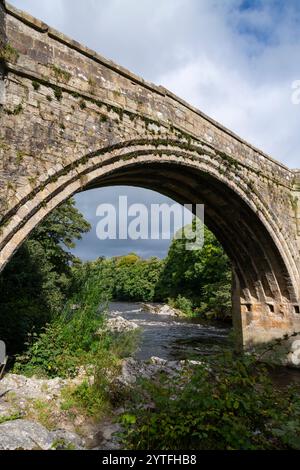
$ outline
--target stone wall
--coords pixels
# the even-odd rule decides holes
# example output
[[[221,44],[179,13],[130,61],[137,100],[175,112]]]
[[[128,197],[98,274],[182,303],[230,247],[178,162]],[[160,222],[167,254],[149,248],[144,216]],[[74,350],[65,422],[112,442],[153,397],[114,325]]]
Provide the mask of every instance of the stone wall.
[[[294,214],[294,223],[296,227],[296,236],[298,244],[298,249],[300,252],[300,170],[296,170],[295,173],[295,178],[293,188],[292,199],[292,203]]]

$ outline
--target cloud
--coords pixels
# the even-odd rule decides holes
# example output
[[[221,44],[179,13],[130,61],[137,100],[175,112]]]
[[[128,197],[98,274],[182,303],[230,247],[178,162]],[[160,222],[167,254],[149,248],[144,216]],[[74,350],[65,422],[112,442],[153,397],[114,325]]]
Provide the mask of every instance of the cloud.
[[[92,226],[92,230],[88,233],[83,235],[82,240],[76,242],[76,248],[72,250],[75,255],[86,260],[91,260],[101,256],[109,257],[114,256],[123,255],[134,251],[140,256],[144,258],[155,255],[162,258],[166,256],[173,235],[182,225],[171,223],[171,233],[169,239],[162,239],[163,227],[160,222],[157,234],[159,240],[132,240],[128,239],[124,240],[99,240],[96,233],[96,227],[101,218],[96,215],[97,208],[100,204],[107,203],[112,204],[116,210],[117,222],[117,234],[119,231],[119,196],[127,196],[128,207],[135,203],[143,204],[147,209],[148,214],[149,232],[150,233],[152,220],[150,219],[151,209],[151,204],[164,204],[173,205],[174,201],[153,191],[140,188],[135,188],[124,186],[119,186],[112,188],[103,188],[95,189],[77,194],[75,197],[77,208],[81,211]],[[186,211],[186,223],[189,223],[192,219],[191,214]],[[136,217],[128,217],[128,222],[132,221]]]

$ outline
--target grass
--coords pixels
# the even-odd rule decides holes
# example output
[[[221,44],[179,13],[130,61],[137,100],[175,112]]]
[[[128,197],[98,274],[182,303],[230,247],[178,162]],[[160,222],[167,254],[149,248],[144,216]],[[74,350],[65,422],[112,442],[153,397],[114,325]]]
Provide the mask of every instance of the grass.
[[[2,424],[8,422],[17,420],[22,418],[22,414],[19,412],[15,412],[10,415],[2,417],[0,417],[0,424]]]
[[[47,429],[50,430],[54,430],[57,424],[54,417],[53,408],[48,401],[40,400],[33,400],[31,409],[27,413],[27,417],[34,419]]]
[[[1,59],[8,62],[15,63],[16,63],[19,57],[19,53],[18,52],[11,44],[8,43],[1,48],[0,53],[0,59]]]
[[[71,443],[67,443],[64,439],[56,439],[52,444],[52,449],[55,450],[76,450],[76,449],[75,445]]]
[[[61,81],[65,83],[69,82],[72,76],[70,72],[66,71],[55,65],[51,65],[51,67],[57,81]]]
[[[125,390],[120,390],[116,383],[116,379],[121,372],[122,362],[123,358],[129,357],[135,350],[139,341],[139,331],[120,333],[112,335],[105,332],[99,340],[99,344],[97,349],[90,358],[90,362],[89,366],[86,370],[86,379],[79,385],[75,387],[71,386],[65,388],[62,393],[62,399],[61,409],[69,412],[74,415],[79,411],[88,417],[92,417],[97,420],[110,413],[115,405],[122,402],[127,397]]]

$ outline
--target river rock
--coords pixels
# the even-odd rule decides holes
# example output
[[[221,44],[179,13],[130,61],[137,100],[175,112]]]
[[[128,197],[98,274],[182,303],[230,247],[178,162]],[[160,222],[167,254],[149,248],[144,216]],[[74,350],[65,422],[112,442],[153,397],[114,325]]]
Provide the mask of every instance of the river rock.
[[[142,305],[143,309],[147,311],[149,311],[149,313],[160,315],[178,317],[178,316],[182,316],[183,314],[180,310],[172,307],[167,304],[146,303]]]
[[[117,317],[109,318],[107,321],[105,325],[105,330],[114,333],[118,333],[127,332],[135,330],[139,328],[137,324],[132,321],[127,320],[121,316],[115,316]],[[99,334],[104,330],[99,330],[98,333]]]

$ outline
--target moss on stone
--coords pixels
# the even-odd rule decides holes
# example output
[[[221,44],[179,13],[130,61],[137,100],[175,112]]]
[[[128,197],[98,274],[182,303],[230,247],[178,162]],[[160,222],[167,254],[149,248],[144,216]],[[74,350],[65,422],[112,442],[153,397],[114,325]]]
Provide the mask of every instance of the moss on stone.
[[[96,81],[93,79],[95,78],[89,77],[88,82],[91,94],[94,94],[95,92],[96,85]]]
[[[33,82],[32,80],[32,85],[35,91],[38,91],[39,90],[41,85],[40,84],[38,81],[34,80]]]
[[[57,66],[53,64],[52,63],[51,68],[55,77],[57,81],[61,81],[65,83],[69,82],[72,76],[70,72],[64,70]]]
[[[55,98],[59,101],[61,101],[62,97],[62,92],[61,88],[60,88],[56,86],[54,87],[53,88]]]
[[[19,164],[21,163],[23,159],[26,154],[22,151],[17,151],[16,154],[16,163]]]
[[[79,104],[79,105],[82,110],[86,109],[87,106],[85,101],[86,100],[82,99]]]
[[[108,121],[108,117],[106,115],[102,114],[101,114],[100,118],[100,122],[103,123],[107,122]]]
[[[2,61],[14,63],[14,65],[17,61],[19,57],[19,53],[11,44],[7,43],[0,49],[0,58]]]
[[[7,109],[9,108],[4,108],[4,112],[8,115],[14,115],[14,116],[18,115],[22,112],[23,108],[22,104],[18,104],[13,110]]]

